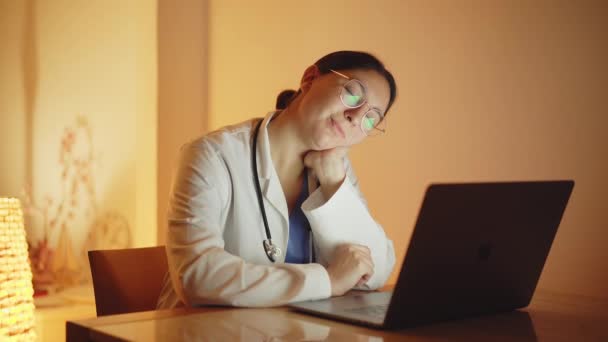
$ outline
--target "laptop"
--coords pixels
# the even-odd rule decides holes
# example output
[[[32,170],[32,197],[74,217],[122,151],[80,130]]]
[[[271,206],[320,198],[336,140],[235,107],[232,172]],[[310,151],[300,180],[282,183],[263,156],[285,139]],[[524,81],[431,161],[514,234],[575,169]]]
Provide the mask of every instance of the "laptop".
[[[545,181],[442,184],[432,184],[427,189],[396,284],[392,292],[352,291],[343,296],[320,300],[293,303],[289,305],[293,309],[315,315],[373,327],[390,329],[411,327],[436,322],[510,311],[527,306],[530,302],[574,185],[573,180]]]

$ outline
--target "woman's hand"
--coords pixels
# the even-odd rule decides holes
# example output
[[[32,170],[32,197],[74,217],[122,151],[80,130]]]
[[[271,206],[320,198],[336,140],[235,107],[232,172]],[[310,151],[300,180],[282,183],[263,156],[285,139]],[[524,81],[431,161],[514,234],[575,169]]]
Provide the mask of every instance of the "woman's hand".
[[[313,169],[320,183],[322,191],[326,199],[330,199],[340,186],[345,177],[344,159],[346,156],[349,149],[348,147],[336,147],[331,149],[319,151],[311,151],[306,154],[304,158],[304,163],[306,167]]]
[[[371,256],[371,252],[367,246],[352,244],[346,244],[338,246],[335,250],[332,261],[327,269],[331,284],[332,296],[340,296],[350,290],[355,286],[363,284],[369,280],[373,274],[374,270],[374,266]]]

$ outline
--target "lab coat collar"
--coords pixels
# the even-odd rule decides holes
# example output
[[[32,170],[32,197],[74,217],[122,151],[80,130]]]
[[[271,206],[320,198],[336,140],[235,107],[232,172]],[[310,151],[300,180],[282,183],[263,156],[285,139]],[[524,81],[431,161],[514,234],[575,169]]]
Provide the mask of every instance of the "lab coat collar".
[[[258,173],[259,173],[260,180],[268,180],[277,175],[273,165],[271,156],[269,139],[267,127],[272,118],[279,112],[277,111],[272,111],[267,114],[263,121],[259,131],[257,145],[257,159],[259,167]],[[257,121],[253,123],[257,126]]]

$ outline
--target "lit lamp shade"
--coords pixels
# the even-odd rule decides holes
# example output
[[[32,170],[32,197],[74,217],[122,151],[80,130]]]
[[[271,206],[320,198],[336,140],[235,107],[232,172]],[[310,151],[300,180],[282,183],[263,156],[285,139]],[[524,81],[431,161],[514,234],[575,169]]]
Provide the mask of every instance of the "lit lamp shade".
[[[11,198],[0,198],[0,341],[10,341],[35,340],[32,274],[28,258],[28,249],[23,222],[23,216],[19,200]]]

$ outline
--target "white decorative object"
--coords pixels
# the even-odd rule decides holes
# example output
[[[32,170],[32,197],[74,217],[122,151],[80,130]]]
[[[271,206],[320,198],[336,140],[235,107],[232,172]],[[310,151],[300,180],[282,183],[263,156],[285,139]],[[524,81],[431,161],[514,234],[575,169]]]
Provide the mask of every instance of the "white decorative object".
[[[0,198],[0,340],[19,340],[35,340],[32,274],[28,257],[28,248],[23,221],[23,215],[19,200],[12,198]]]

